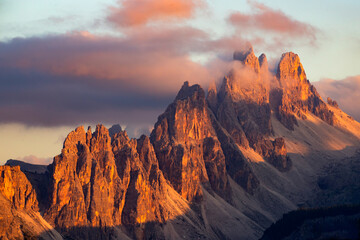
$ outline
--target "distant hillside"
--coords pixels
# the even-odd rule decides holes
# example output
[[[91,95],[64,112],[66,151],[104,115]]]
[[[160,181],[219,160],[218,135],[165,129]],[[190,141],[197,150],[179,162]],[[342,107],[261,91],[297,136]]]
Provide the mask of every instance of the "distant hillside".
[[[47,165],[40,165],[32,164],[17,160],[15,160],[11,159],[7,161],[5,165],[12,166],[20,166],[21,171],[25,172],[40,173],[45,173],[47,170]]]

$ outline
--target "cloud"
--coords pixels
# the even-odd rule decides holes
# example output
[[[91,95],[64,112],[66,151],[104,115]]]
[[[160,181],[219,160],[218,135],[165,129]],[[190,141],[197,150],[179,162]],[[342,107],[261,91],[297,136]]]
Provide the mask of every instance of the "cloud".
[[[167,21],[175,19],[187,19],[193,16],[196,9],[201,6],[204,6],[204,2],[200,0],[125,0],[121,1],[117,1],[119,6],[114,7],[110,7],[110,12],[107,18],[108,21],[114,24],[119,27],[128,27],[133,26],[144,25],[148,23],[148,22],[160,20],[163,21]]]
[[[228,22],[240,30],[250,32],[254,31],[258,31],[273,34],[287,36],[292,38],[296,38],[300,37],[310,39],[315,42],[317,32],[316,28],[309,24],[301,22],[292,18],[281,11],[272,9],[261,3],[253,1],[248,1],[253,12],[249,14],[245,13],[237,12],[232,13],[228,18]]]
[[[99,122],[107,124],[118,123],[125,124],[132,128],[148,128],[149,123],[153,124],[158,116],[173,99],[183,82],[200,83],[205,89],[207,84],[226,73],[229,67],[226,61],[216,57],[205,65],[192,61],[190,55],[232,51],[236,45],[242,45],[242,39],[235,41],[224,39],[213,40],[203,31],[189,27],[163,28],[159,30],[147,27],[135,30],[122,37],[99,36],[86,32],[80,32],[50,36],[14,39],[8,42],[0,42],[0,123],[8,123],[15,122],[28,125],[57,126],[82,124],[86,123],[95,124]]]
[[[147,124],[155,121],[157,116],[174,97],[166,93],[159,95],[153,94],[150,90],[147,94],[142,89],[137,90],[130,87],[125,83],[116,85],[106,84],[106,81],[89,77],[84,78],[75,76],[59,76],[33,70],[24,70],[16,68],[0,68],[0,79],[2,88],[0,90],[0,122],[5,123],[17,122],[29,125],[52,126],[77,125],[87,123],[91,124],[102,123],[106,124],[119,123],[125,123],[137,125]]]
[[[341,80],[325,79],[313,83],[316,87],[321,96],[325,99],[329,97],[338,102],[341,109],[347,113],[352,116],[358,121],[360,121],[360,109],[358,105],[360,101],[360,75],[355,76],[351,76]]]
[[[5,68],[14,68],[26,70],[43,72],[59,76],[68,75],[86,78],[101,79],[101,81],[92,81],[96,84],[122,86],[126,83],[126,87],[154,93],[175,92],[183,82],[196,76],[197,81],[203,82],[208,76],[206,69],[201,65],[190,60],[188,52],[199,47],[206,36],[203,32],[192,28],[178,28],[176,29],[163,29],[159,31],[149,29],[139,32],[135,32],[125,38],[99,37],[85,32],[68,35],[62,35],[38,38],[15,39],[7,43],[0,43],[1,57],[1,66]]]
[[[0,44],[0,123],[21,123],[26,125],[55,126],[102,123],[107,124],[119,123],[127,126],[136,134],[147,129],[155,122],[157,117],[173,99],[183,82],[198,83],[206,89],[209,83],[223,77],[231,68],[231,57],[234,50],[244,48],[248,43],[243,37],[236,34],[215,39],[204,31],[193,27],[173,24],[153,26],[147,23],[153,20],[163,20],[167,18],[189,17],[201,2],[188,0],[180,1],[132,1],[140,3],[138,11],[149,10],[143,19],[130,18],[130,14],[137,14],[132,2],[125,0],[117,10],[127,19],[126,24],[135,24],[137,28],[129,28],[119,36],[95,35],[86,31],[74,32],[64,34],[27,38],[18,38]],[[201,64],[193,60],[194,55],[204,55],[211,56],[209,61]],[[189,14],[179,14],[180,9],[188,9]],[[263,39],[257,38],[255,44],[264,44]],[[177,11],[164,11],[172,6]]]

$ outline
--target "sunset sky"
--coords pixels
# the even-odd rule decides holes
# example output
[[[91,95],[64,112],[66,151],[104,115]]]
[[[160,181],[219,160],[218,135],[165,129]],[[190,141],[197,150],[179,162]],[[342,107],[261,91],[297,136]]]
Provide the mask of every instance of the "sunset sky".
[[[267,54],[271,68],[275,68],[282,53],[292,51],[299,55],[309,80],[316,85],[321,95],[333,97],[345,111],[360,120],[360,11],[360,1],[356,0],[251,1],[215,0],[143,0],[101,1],[65,0],[59,1],[45,0],[22,1],[18,0],[0,0],[0,164],[11,158],[37,163],[50,163],[52,157],[60,153],[63,141],[67,134],[78,125],[93,125],[101,123],[108,127],[118,122],[128,131],[130,136],[138,137],[142,133],[148,134],[159,115],[173,99],[184,81],[201,84],[205,90],[210,82],[219,82],[229,69],[233,51],[252,44],[256,55]]]

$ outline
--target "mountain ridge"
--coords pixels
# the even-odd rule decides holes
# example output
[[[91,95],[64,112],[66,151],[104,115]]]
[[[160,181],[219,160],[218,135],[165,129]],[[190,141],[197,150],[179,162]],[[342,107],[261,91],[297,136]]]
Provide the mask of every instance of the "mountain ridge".
[[[174,100],[159,117],[150,136],[143,135],[138,139],[130,139],[119,125],[108,129],[99,124],[93,133],[90,127],[86,130],[82,126],[69,133],[64,142],[62,151],[47,168],[48,173],[43,176],[44,181],[34,181],[27,183],[35,206],[40,207],[41,219],[47,222],[65,237],[93,239],[105,238],[158,239],[177,239],[186,238],[215,239],[260,238],[264,230],[285,213],[295,209],[320,190],[314,187],[314,180],[322,167],[329,163],[353,154],[360,146],[360,124],[349,118],[335,105],[324,102],[307,78],[298,55],[290,52],[282,55],[276,74],[269,73],[265,53],[257,59],[251,47],[247,51],[234,52],[234,60],[240,64],[225,76],[219,89],[214,86],[209,87],[207,95],[200,85],[184,83]],[[14,190],[9,189],[6,181],[0,181],[0,196],[5,198],[11,206],[18,209],[17,200],[13,203],[11,195]],[[12,181],[19,183],[26,181],[19,167],[6,166],[1,172],[5,176],[8,171],[16,171]],[[29,210],[21,207],[31,217],[38,209]],[[4,233],[5,229],[0,229],[0,235]],[[48,227],[49,232],[56,231]]]

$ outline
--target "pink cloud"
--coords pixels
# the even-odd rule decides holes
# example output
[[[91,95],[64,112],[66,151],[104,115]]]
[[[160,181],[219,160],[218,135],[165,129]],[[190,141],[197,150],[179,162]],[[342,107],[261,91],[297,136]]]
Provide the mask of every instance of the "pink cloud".
[[[40,158],[36,156],[32,155],[27,155],[29,156],[25,156],[21,158],[19,157],[18,159],[25,162],[32,164],[34,164],[47,165],[52,163],[52,158]]]
[[[310,38],[315,41],[316,37],[316,29],[309,24],[298,21],[292,18],[281,11],[272,9],[261,3],[249,1],[251,7],[254,13],[249,14],[238,12],[231,14],[228,19],[228,22],[242,30],[246,29],[247,30],[253,31],[255,30],[269,32],[267,33],[284,34],[289,35],[293,37],[305,37]]]
[[[358,121],[360,121],[360,110],[359,106],[360,100],[360,75],[355,76],[351,76],[341,80],[325,79],[313,83],[316,87],[321,96],[325,99],[329,97],[338,102],[340,108],[347,113],[352,116]]]
[[[108,21],[111,22],[120,27],[126,27],[131,26],[142,25],[146,24],[151,21],[156,20],[186,19],[192,17],[196,8],[205,4],[200,0],[125,0],[121,1],[118,1],[118,7],[111,7],[109,16],[107,18]]]
[[[179,27],[174,29],[164,29],[158,30],[149,28],[131,32],[129,36],[121,38],[96,36],[86,32],[75,33],[42,38],[16,39],[9,43],[0,43],[0,49],[3,53],[0,57],[2,67],[11,67],[21,69],[36,70],[58,75],[68,75],[101,79],[101,84],[114,84],[119,86],[124,84],[128,87],[151,91],[155,93],[176,92],[183,82],[189,80],[204,83],[210,76],[206,68],[200,64],[192,61],[189,54],[192,50],[203,48],[202,43],[207,40],[207,35],[202,31],[188,27]]]

